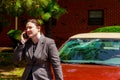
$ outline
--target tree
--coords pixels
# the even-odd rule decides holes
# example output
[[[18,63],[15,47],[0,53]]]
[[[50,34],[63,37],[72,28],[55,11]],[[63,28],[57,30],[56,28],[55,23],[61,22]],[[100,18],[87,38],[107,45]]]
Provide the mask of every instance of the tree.
[[[4,4],[4,1],[2,0],[0,0],[0,33],[2,31],[3,27],[9,26],[10,24],[9,20],[8,20],[6,12],[4,6],[3,8]]]
[[[18,17],[23,14],[24,10],[22,4],[24,3],[20,0],[4,0],[6,1],[2,0],[4,4],[5,9],[8,14],[14,17],[15,17],[15,30],[19,29],[18,28]]]
[[[4,5],[3,7],[5,7],[6,12],[10,15],[14,17],[15,17],[15,30],[19,29],[18,28],[18,17],[22,15],[23,13],[30,16],[35,18],[39,18],[39,21],[40,23],[45,25],[45,32],[48,37],[50,37],[52,36],[48,34],[51,34],[51,32],[53,25],[53,21],[55,22],[60,16],[61,15],[64,13],[65,13],[65,9],[61,8],[57,2],[56,0],[2,0],[2,1]]]

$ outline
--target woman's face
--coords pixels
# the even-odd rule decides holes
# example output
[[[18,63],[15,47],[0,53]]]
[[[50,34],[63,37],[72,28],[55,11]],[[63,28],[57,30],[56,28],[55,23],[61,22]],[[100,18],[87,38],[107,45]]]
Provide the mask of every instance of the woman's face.
[[[37,35],[40,31],[40,27],[36,26],[34,23],[30,22],[29,21],[26,25],[26,31],[29,38],[32,38],[37,36]]]

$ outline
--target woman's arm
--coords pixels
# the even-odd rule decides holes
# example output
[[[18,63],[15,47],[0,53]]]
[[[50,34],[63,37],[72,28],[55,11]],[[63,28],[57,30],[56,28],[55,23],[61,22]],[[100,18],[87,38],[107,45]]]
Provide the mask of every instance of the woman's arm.
[[[23,51],[24,51],[25,44],[23,44],[19,43],[15,49],[13,54],[13,58],[14,62],[18,62],[22,60]]]
[[[29,38],[25,38],[26,32],[27,31],[23,31],[21,35],[21,41],[17,46],[14,51],[13,58],[14,62],[18,62],[22,60],[22,57],[25,50],[24,47],[25,49],[25,45]]]
[[[55,43],[54,40],[51,40],[49,44],[49,58],[52,64],[53,69],[55,76],[56,80],[63,80],[62,68],[60,62],[60,58],[59,57],[57,48]]]

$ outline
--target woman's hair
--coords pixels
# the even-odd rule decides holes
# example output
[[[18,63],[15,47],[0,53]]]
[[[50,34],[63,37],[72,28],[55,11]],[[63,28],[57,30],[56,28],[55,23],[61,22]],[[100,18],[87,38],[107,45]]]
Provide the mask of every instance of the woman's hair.
[[[38,19],[29,19],[28,18],[27,23],[29,22],[33,23],[38,27],[39,25],[40,29],[40,32],[43,33],[44,33],[42,25],[39,23]]]
[[[37,19],[28,19],[27,24],[29,22],[33,23],[37,26],[41,26]]]

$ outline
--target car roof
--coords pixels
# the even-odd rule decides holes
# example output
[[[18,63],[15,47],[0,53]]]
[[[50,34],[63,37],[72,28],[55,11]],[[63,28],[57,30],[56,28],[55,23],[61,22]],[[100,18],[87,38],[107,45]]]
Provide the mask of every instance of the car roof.
[[[100,32],[102,33],[82,33],[71,36],[70,38],[111,38],[120,39],[120,33],[104,33]]]

